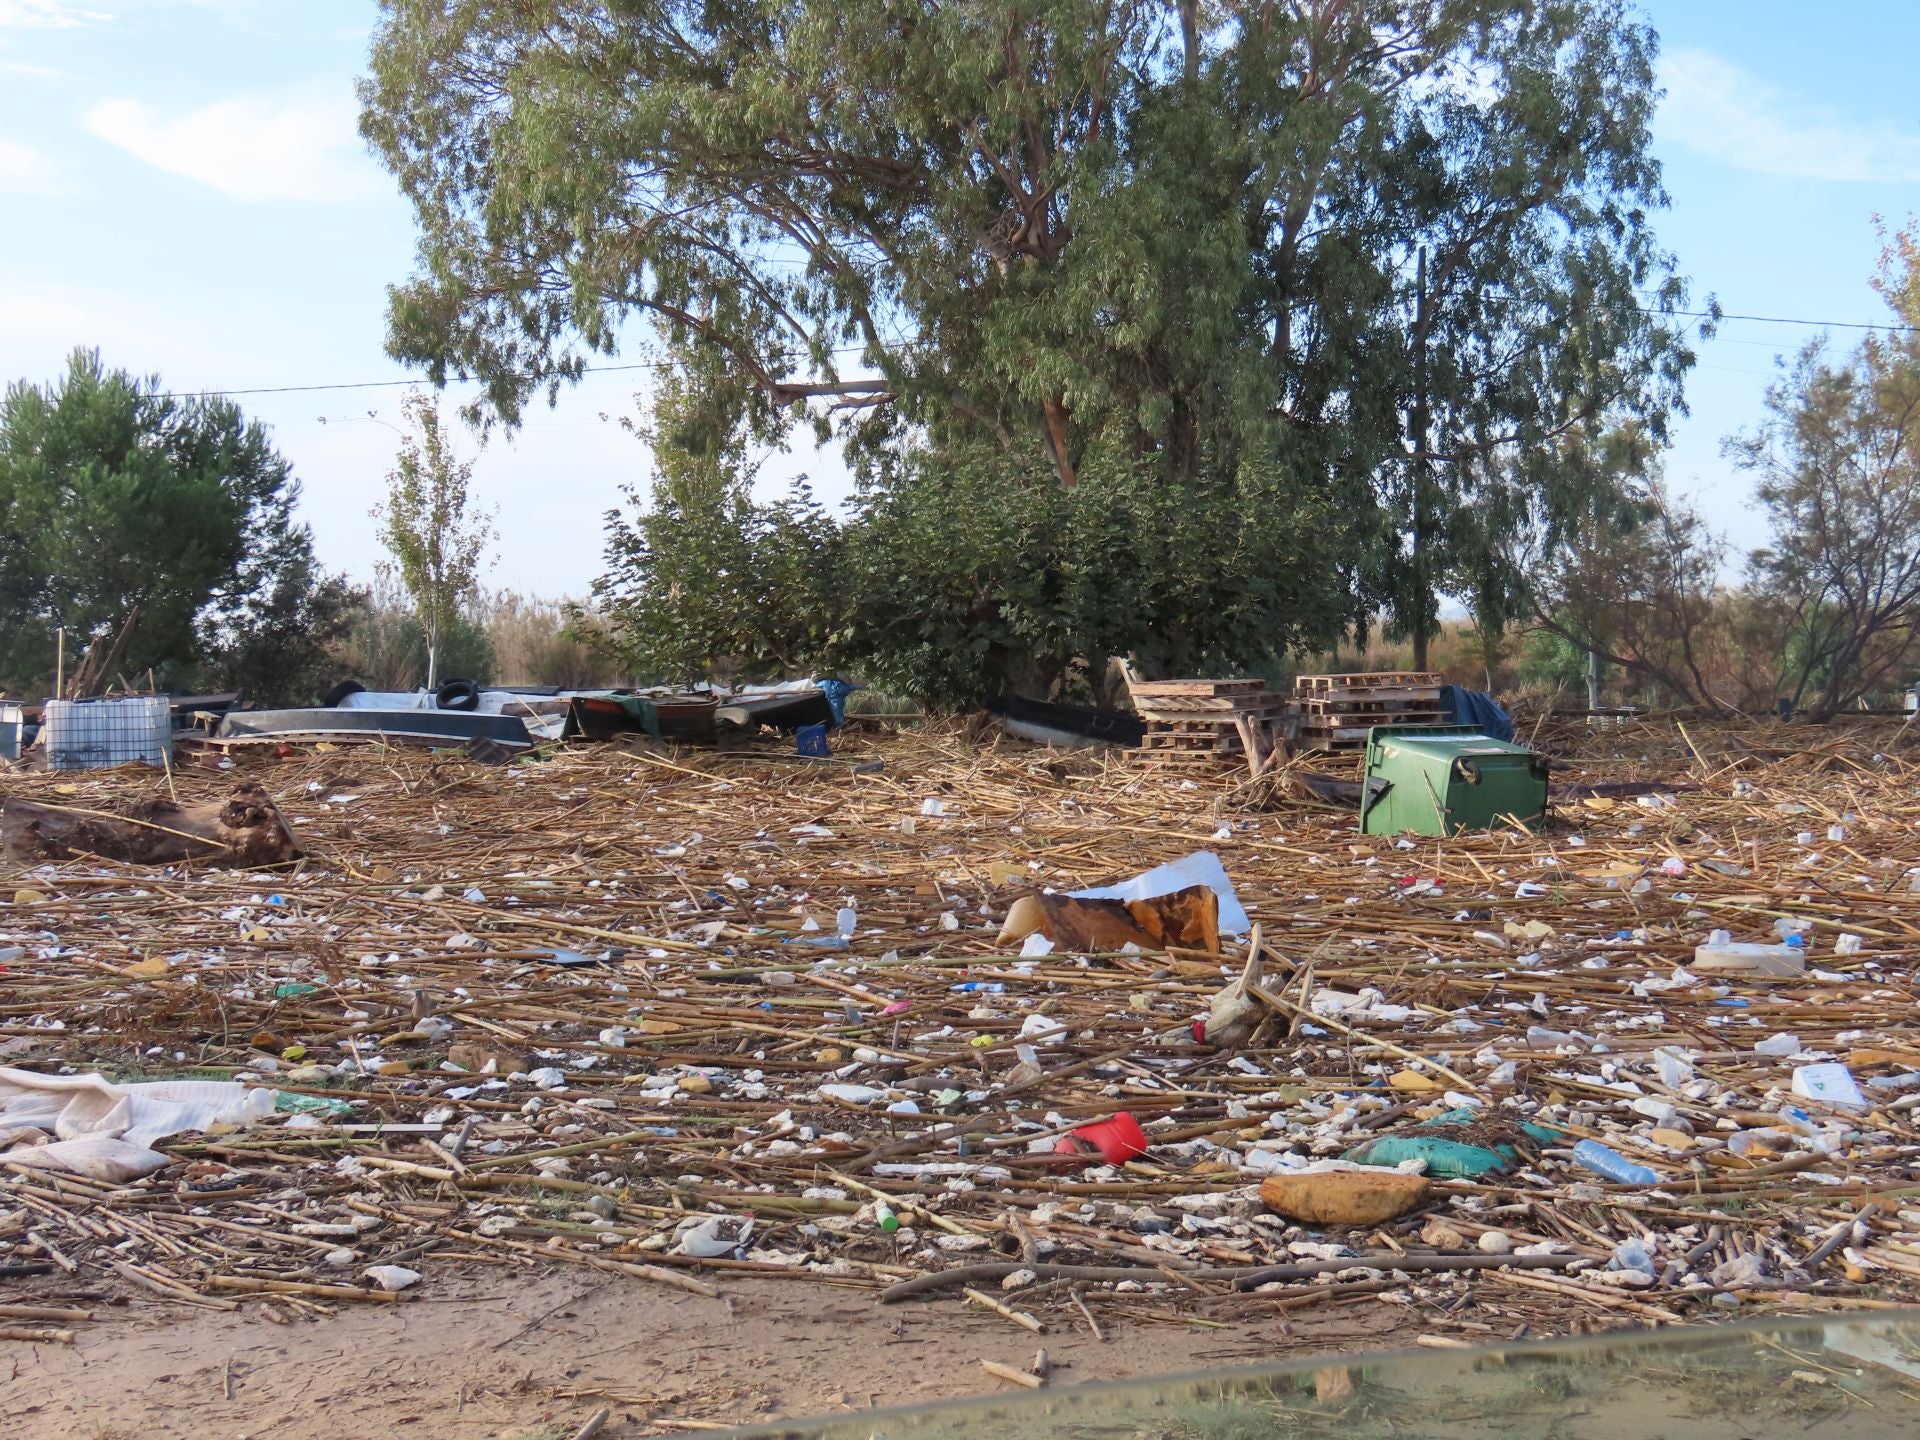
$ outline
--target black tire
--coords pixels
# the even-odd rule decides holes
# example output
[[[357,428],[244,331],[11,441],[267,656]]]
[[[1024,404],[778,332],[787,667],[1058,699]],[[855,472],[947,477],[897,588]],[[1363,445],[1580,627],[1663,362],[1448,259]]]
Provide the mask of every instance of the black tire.
[[[436,692],[436,704],[439,709],[455,711],[476,711],[479,705],[480,687],[476,681],[469,679],[452,679],[443,683]]]
[[[356,680],[345,680],[338,683],[325,693],[321,703],[324,708],[336,708],[347,698],[354,694],[364,692],[366,687]]]

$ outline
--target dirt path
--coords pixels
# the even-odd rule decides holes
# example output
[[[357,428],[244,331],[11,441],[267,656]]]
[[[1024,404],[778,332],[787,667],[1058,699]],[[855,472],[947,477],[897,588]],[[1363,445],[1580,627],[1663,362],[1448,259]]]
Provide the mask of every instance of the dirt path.
[[[871,1292],[762,1281],[731,1283],[720,1301],[675,1294],[621,1280],[548,1275],[510,1284],[491,1271],[479,1277],[447,1274],[432,1296],[390,1307],[345,1309],[334,1319],[276,1326],[251,1309],[232,1314],[145,1307],[81,1331],[75,1346],[6,1344],[0,1350],[0,1411],[10,1440],[379,1440],[409,1436],[478,1440],[565,1440],[596,1408],[611,1407],[607,1436],[644,1436],[773,1418],[830,1414],[1007,1388],[978,1369],[982,1358],[1024,1367],[1044,1343],[1063,1384],[1250,1364],[1324,1350],[1381,1348],[1411,1341],[1401,1308],[1374,1303],[1323,1306],[1314,1321],[1262,1319],[1230,1331],[1152,1322],[1120,1325],[1097,1344],[1083,1328],[1039,1337],[948,1299],[881,1309]]]

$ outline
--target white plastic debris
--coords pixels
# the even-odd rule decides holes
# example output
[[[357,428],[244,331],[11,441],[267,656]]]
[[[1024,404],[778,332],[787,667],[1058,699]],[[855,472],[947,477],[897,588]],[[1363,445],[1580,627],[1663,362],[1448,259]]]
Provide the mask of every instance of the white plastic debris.
[[[1070,891],[1074,898],[1101,898],[1128,901],[1148,900],[1203,885],[1213,890],[1218,900],[1218,929],[1221,934],[1234,935],[1246,933],[1251,923],[1217,854],[1209,851],[1199,851],[1146,871],[1118,884]]]
[[[423,1277],[421,1273],[399,1265],[380,1265],[366,1268],[362,1273],[383,1291],[396,1292],[405,1290],[419,1283]]]
[[[1022,1039],[1029,1040],[1041,1045],[1059,1044],[1066,1038],[1066,1030],[1057,1019],[1038,1014],[1029,1014],[1023,1022],[1019,1033]]]
[[[278,1092],[230,1082],[177,1080],[116,1085],[97,1073],[61,1077],[0,1067],[0,1130],[50,1131],[56,1138],[52,1143],[21,1145],[3,1152],[7,1162],[38,1169],[66,1171],[118,1183],[152,1173],[168,1162],[152,1145],[174,1134],[248,1125],[274,1111]]]
[[[867,1105],[886,1097],[887,1092],[883,1089],[870,1086],[840,1083],[827,1083],[818,1087],[820,1095],[848,1104]]]
[[[1820,1063],[1798,1067],[1795,1071],[1791,1087],[1794,1094],[1802,1098],[1845,1109],[1866,1109],[1868,1103],[1847,1065],[1836,1063]]]
[[[749,1217],[716,1216],[682,1222],[676,1231],[675,1253],[697,1258],[718,1258],[732,1254],[746,1244],[754,1228],[754,1221]]]

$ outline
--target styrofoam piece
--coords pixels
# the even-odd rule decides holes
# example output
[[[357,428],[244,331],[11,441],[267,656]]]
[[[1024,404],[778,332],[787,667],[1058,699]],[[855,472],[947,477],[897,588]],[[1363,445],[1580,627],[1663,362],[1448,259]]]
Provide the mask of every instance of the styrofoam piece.
[[[1244,934],[1250,927],[1250,920],[1218,855],[1209,851],[1200,851],[1161,865],[1114,885],[1070,891],[1075,898],[1110,898],[1124,901],[1147,900],[1204,884],[1215,892],[1219,903],[1218,928],[1222,934]]]

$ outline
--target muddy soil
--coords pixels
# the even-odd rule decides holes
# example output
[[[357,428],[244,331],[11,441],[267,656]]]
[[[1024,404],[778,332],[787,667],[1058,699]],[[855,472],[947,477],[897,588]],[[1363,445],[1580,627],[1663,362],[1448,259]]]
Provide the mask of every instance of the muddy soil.
[[[1025,1368],[1042,1345],[1057,1368],[1055,1385],[1248,1365],[1317,1353],[1409,1345],[1417,1328],[1405,1310],[1362,1296],[1315,1306],[1311,1316],[1256,1315],[1226,1330],[1194,1324],[1171,1299],[1153,1296],[1143,1308],[1165,1316],[1104,1325],[1100,1342],[1082,1325],[1036,1337],[999,1317],[945,1298],[882,1308],[871,1292],[808,1283],[735,1280],[718,1301],[634,1284],[625,1278],[446,1272],[418,1300],[375,1308],[346,1306],[331,1318],[273,1324],[253,1304],[234,1314],[142,1304],[80,1327],[73,1346],[0,1342],[0,1432],[15,1440],[379,1440],[406,1436],[475,1440],[565,1440],[600,1407],[613,1411],[602,1436],[657,1436],[787,1417],[820,1416],[1008,1389],[979,1368],[983,1359]]]

